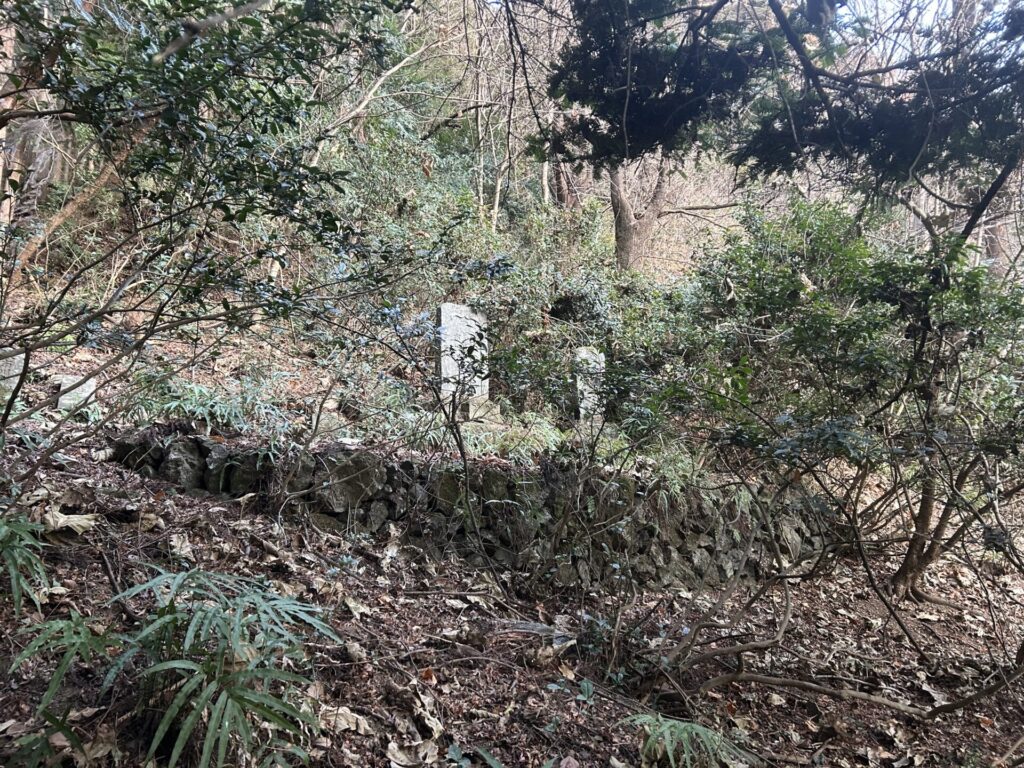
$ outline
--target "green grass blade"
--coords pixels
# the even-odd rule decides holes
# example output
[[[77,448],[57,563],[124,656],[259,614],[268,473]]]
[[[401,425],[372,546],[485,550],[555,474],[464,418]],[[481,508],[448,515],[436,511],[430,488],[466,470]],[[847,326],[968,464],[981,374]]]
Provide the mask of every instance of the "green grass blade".
[[[201,674],[197,673],[188,680],[177,693],[163,716],[153,737],[147,757],[147,762],[152,759],[185,702],[192,693],[205,680]]]
[[[224,711],[229,698],[228,693],[225,689],[218,697],[211,711],[198,768],[207,768],[216,742],[224,736],[223,731]]]
[[[213,681],[203,690],[193,703],[193,709],[183,723],[173,749],[167,768],[173,768],[177,765],[178,761],[200,718],[219,686],[218,681]]]

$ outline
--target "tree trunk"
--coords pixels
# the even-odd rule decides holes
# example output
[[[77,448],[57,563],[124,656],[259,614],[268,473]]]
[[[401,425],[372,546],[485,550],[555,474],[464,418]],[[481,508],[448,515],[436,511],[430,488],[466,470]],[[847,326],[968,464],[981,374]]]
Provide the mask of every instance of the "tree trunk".
[[[980,237],[985,258],[989,262],[992,273],[1000,277],[1005,276],[1014,258],[1010,244],[1012,237],[1006,222],[1006,216],[1002,211],[992,217],[996,220],[986,225]]]
[[[551,168],[551,153],[550,142],[546,142],[544,149],[545,153],[544,160],[541,166],[540,173],[542,203],[547,206],[551,203],[551,186],[550,182]],[[547,118],[547,123],[549,127],[553,126],[555,119],[554,105],[553,103],[548,107]],[[553,27],[549,27],[548,33],[549,41],[549,48],[553,48]]]
[[[649,243],[659,214],[664,205],[667,190],[668,168],[667,163],[662,160],[653,192],[644,210],[638,213],[630,199],[625,184],[622,166],[615,167],[609,174],[610,184],[610,199],[614,221],[615,237],[615,257],[618,270],[625,271],[633,268],[638,264],[640,255]]]
[[[953,481],[951,490],[939,516],[938,521],[930,535],[930,542],[923,556],[922,570],[939,559],[946,550],[944,546],[944,541],[955,510],[957,506],[957,501],[962,495],[963,490],[972,473],[982,464],[982,455],[977,455],[962,468]]]
[[[541,166],[540,174],[541,194],[542,203],[547,207],[551,201],[551,192],[549,180],[550,174],[550,159],[545,159]]]

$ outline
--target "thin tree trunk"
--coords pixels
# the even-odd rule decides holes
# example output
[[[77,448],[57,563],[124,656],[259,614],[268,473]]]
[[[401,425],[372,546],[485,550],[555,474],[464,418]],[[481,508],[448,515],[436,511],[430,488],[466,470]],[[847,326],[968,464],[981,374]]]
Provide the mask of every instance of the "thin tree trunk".
[[[541,192],[542,203],[546,206],[550,204],[551,200],[551,190],[549,181],[550,169],[550,160],[546,158],[542,163],[540,172]]]
[[[0,233],[12,224],[14,203],[14,196],[8,193],[8,180],[12,174],[13,168],[12,163],[13,155],[10,144],[11,128],[6,122],[0,129]],[[0,27],[0,66],[13,73],[15,69],[15,40],[14,29],[10,27]],[[7,112],[15,107],[15,96],[9,96],[0,100],[0,114]],[[5,91],[11,89],[11,82],[0,82],[0,89]],[[0,242],[0,247],[7,244]]]
[[[541,168],[541,189],[542,201],[545,206],[549,205],[551,201],[551,191],[549,179],[551,167],[550,156],[550,143],[545,144],[545,158]],[[555,25],[549,24],[547,28],[547,42],[548,50],[552,51],[556,50],[555,39]],[[547,116],[547,122],[549,129],[554,126],[555,118],[555,109],[553,101],[548,107]]]
[[[565,209],[574,210],[580,208],[581,204],[580,198],[576,190],[577,184],[572,172],[563,161],[558,160],[554,161],[554,194],[556,202]]]
[[[630,269],[634,265],[635,218],[634,209],[624,188],[623,172],[620,165],[610,172],[610,198],[614,222],[615,244],[615,258],[618,269],[624,271]]]
[[[957,500],[961,495],[969,477],[982,462],[981,455],[974,457],[969,463],[960,470],[955,479],[949,495],[943,507],[934,530],[930,535],[930,542],[923,556],[922,569],[935,562],[945,551],[943,542],[957,504]]]
[[[906,596],[916,587],[926,563],[924,555],[931,538],[932,523],[935,507],[936,483],[934,469],[929,463],[923,465],[924,475],[920,499],[917,511],[914,516],[914,527],[906,554],[899,568],[892,578],[892,582],[894,595],[901,598]]]

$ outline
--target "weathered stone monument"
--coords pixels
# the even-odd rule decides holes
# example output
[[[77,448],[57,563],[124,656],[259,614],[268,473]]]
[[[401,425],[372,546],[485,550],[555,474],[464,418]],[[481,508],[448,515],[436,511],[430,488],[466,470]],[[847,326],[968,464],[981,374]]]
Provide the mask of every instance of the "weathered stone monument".
[[[574,376],[577,414],[580,420],[594,420],[600,418],[603,413],[604,405],[602,396],[603,380],[605,369],[605,355],[593,346],[584,346],[576,349],[575,356]]]
[[[56,377],[59,387],[58,409],[64,411],[70,411],[89,404],[93,402],[97,387],[96,381],[91,378],[82,381],[80,376],[73,374]]]
[[[489,388],[487,362],[488,347],[486,318],[465,305],[452,303],[442,303],[438,309],[437,326],[438,366],[440,393],[445,409],[456,405],[459,416],[471,420],[493,418],[500,414],[498,407],[489,401]]]
[[[0,361],[0,413],[5,408],[23,371],[25,360],[25,353],[11,348],[0,348],[0,356],[5,356]]]

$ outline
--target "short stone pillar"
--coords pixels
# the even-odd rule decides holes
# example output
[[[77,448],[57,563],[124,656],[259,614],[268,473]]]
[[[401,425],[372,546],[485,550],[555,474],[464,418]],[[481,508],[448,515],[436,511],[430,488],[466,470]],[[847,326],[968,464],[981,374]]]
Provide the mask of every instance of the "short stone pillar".
[[[57,405],[58,410],[65,411],[73,411],[93,403],[97,387],[95,379],[89,377],[83,381],[81,376],[72,374],[55,377],[59,387],[59,395]]]
[[[605,354],[592,346],[585,346],[575,349],[574,379],[577,417],[582,421],[598,419],[603,415],[604,405],[602,394],[605,369]]]
[[[0,355],[16,354],[0,359],[0,414],[5,409],[23,371],[25,363],[25,352],[6,347],[8,348],[0,348]]]
[[[489,401],[489,387],[487,361],[488,347],[486,318],[465,305],[452,303],[442,303],[438,309],[437,324],[438,368],[440,395],[445,408],[455,403],[461,416],[470,420],[484,419],[498,415],[498,408]]]

